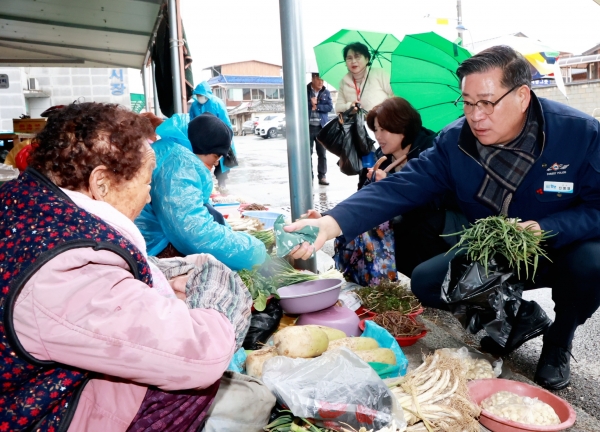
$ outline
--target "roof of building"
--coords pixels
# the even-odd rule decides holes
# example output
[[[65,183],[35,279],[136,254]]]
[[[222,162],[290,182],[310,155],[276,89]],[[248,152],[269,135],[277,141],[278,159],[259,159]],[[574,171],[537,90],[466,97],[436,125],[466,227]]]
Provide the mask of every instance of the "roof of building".
[[[259,76],[251,76],[229,75],[219,75],[208,80],[209,85],[220,84],[266,84],[283,85],[283,77]]]
[[[285,106],[284,102],[277,102],[261,100],[256,100],[258,101],[245,102],[234,108],[229,111],[229,115],[235,115],[250,112],[270,112],[281,113],[285,112]]]
[[[598,44],[593,47],[587,50],[582,53],[583,56],[588,55],[595,54],[596,52],[596,51],[600,50],[600,44]]]
[[[244,60],[246,61],[232,62],[228,63],[224,63],[216,65],[208,66],[202,70],[206,70],[219,67],[221,66],[228,65],[243,63],[252,62],[260,63],[279,67],[283,67],[280,65],[271,63],[257,60]]]

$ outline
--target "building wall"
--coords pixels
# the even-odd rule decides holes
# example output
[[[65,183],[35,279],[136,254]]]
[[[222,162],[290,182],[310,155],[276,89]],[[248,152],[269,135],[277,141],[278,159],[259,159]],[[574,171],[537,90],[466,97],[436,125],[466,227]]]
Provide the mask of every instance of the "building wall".
[[[594,81],[580,83],[580,82],[566,84],[566,88],[569,99],[566,99],[556,86],[551,86],[538,88],[534,88],[536,95],[563,103],[593,116],[594,109],[598,108],[597,114],[600,118],[600,80]]]
[[[23,93],[22,88],[25,81],[25,76],[22,72],[21,68],[0,68],[0,74],[7,74],[9,78],[9,89],[0,89],[0,131],[13,131],[12,119],[17,118],[22,114],[26,114],[26,102]]]
[[[255,61],[247,61],[245,62],[241,62],[223,65],[221,65],[221,75],[261,76],[281,76],[281,67],[276,65]]]
[[[12,130],[12,119],[17,118],[22,114],[27,114],[34,118],[39,117],[42,112],[51,106],[69,104],[77,100],[81,102],[91,102],[118,103],[130,109],[131,105],[127,69],[113,68],[55,68],[34,67],[30,68],[0,68],[0,73],[8,73],[10,82],[9,94],[4,90],[0,90],[0,130]],[[26,98],[27,78],[37,78],[41,89],[49,97],[35,98]]]

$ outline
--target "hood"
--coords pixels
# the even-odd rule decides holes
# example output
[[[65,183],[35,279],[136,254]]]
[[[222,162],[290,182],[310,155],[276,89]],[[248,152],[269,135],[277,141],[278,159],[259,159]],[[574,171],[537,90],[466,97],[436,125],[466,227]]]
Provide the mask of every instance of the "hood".
[[[207,97],[207,98],[213,94],[208,83],[204,81],[202,82],[196,86],[193,92],[194,95],[202,95]]]

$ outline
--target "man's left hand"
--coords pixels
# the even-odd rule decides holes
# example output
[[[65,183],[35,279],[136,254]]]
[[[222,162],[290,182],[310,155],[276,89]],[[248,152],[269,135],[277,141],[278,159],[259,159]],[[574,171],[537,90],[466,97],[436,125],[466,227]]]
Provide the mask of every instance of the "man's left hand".
[[[520,222],[517,224],[523,229],[527,229],[535,232],[537,236],[541,234],[541,228],[539,224],[535,221],[529,220],[530,221]]]

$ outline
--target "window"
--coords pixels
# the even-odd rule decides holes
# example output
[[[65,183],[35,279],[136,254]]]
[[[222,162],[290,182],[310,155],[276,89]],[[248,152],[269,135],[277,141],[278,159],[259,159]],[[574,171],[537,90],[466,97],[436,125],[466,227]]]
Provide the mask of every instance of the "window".
[[[263,89],[252,89],[252,99],[254,100],[258,100],[265,99],[265,93]]]
[[[247,101],[251,100],[251,89],[244,88],[246,89],[242,89],[243,93],[243,99],[241,100]]]
[[[283,100],[284,98],[283,88],[270,88],[265,90],[265,97],[266,99],[277,100]]]
[[[243,89],[236,88],[232,88],[227,90],[227,98],[228,100],[237,101],[242,101],[243,99]]]

